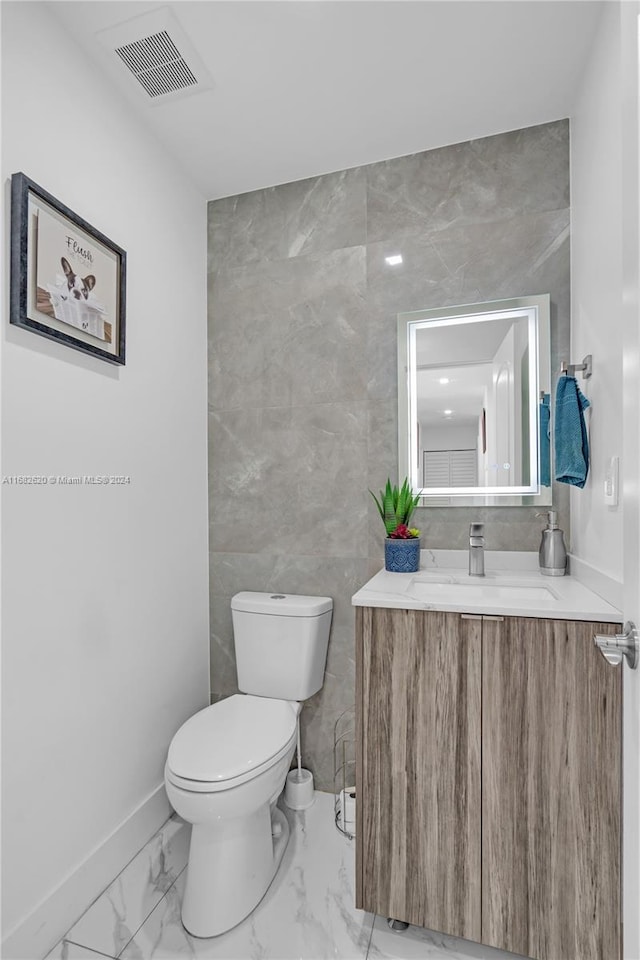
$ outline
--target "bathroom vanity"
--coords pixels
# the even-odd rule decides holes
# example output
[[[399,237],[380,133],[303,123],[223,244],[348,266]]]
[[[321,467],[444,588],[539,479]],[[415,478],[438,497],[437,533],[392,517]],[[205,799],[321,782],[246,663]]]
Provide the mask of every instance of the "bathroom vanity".
[[[616,634],[621,613],[572,577],[548,578],[514,554],[508,570],[488,569],[486,578],[470,578],[462,567],[433,566],[416,574],[379,573],[352,598],[356,611],[357,816],[356,839],[356,904],[359,908],[542,960],[612,960],[620,956],[621,706],[621,670],[609,666],[593,643],[594,634]]]

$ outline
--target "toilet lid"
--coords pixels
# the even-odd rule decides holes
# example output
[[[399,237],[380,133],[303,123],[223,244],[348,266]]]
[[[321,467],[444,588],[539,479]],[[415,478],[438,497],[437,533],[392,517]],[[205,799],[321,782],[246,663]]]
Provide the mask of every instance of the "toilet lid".
[[[244,695],[234,695],[200,711],[185,722],[175,735],[169,747],[167,765],[170,771],[181,778],[212,783],[234,779],[262,765],[281,751],[295,734],[297,718],[295,705],[287,701]]]

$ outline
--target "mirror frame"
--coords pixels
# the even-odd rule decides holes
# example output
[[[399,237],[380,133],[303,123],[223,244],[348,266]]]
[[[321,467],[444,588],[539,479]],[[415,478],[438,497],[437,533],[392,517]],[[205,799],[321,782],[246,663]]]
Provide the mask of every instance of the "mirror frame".
[[[398,314],[398,434],[399,476],[401,480],[406,476],[415,491],[420,493],[421,505],[428,505],[431,499],[453,498],[454,502],[441,506],[467,506],[454,500],[468,498],[473,506],[543,505],[551,502],[551,487],[541,487],[539,473],[539,399],[541,390],[551,394],[550,335],[550,296],[545,294],[488,302],[422,310]],[[518,486],[466,487],[420,487],[417,482],[418,478],[416,368],[415,360],[417,331],[431,324],[438,326],[460,325],[472,322],[484,322],[499,317],[508,318],[509,314],[527,318],[529,343],[529,386],[531,400],[529,414],[530,456],[531,471],[528,484]]]

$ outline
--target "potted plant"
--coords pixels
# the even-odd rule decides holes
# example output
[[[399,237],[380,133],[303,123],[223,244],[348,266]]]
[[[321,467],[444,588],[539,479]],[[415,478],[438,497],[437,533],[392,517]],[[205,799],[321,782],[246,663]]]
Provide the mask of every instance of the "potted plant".
[[[401,488],[391,485],[389,478],[384,492],[380,491],[380,499],[370,490],[384,524],[387,536],[385,543],[385,570],[392,572],[417,572],[420,564],[420,530],[408,527],[410,520],[419,501],[419,494],[414,494],[406,477]]]

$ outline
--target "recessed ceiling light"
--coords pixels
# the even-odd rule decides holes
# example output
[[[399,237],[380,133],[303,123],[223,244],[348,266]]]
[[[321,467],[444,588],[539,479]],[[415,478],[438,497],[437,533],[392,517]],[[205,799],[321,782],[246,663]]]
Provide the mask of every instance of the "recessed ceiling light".
[[[397,255],[393,255],[385,257],[385,260],[388,265],[392,266],[401,264],[403,261],[402,255],[398,254]]]
[[[443,412],[445,416],[449,416],[453,414],[453,411],[449,409],[445,410]]]
[[[450,382],[449,378],[445,377],[443,377],[439,379],[439,382],[441,385],[445,385],[449,383]]]

